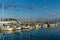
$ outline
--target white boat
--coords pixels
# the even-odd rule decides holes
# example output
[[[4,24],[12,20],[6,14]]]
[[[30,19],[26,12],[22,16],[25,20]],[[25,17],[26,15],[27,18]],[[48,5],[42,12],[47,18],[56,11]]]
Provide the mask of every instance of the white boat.
[[[16,30],[21,30],[21,27],[17,27]]]
[[[47,24],[43,24],[43,28],[47,28],[48,25]]]
[[[13,30],[13,28],[3,28],[0,30],[5,30],[10,31],[8,30]]]
[[[23,29],[29,29],[31,27],[29,26],[22,26]]]
[[[12,28],[11,28],[8,26],[6,27],[2,27],[1,30],[6,30],[9,31],[14,29]]]

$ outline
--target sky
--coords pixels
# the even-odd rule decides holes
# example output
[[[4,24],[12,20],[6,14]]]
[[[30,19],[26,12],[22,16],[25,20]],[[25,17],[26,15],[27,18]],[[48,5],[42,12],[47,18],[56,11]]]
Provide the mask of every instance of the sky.
[[[38,17],[42,17],[51,18],[49,17],[59,18],[60,16],[60,0],[0,0],[0,17],[11,18],[11,17],[20,18],[21,17],[25,18]],[[3,10],[2,5],[4,1],[4,12]],[[12,5],[13,3],[13,7],[12,9]]]

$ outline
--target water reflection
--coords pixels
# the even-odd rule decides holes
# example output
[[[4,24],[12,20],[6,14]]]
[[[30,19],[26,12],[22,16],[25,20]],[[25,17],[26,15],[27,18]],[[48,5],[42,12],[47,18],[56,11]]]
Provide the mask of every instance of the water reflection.
[[[60,26],[56,26],[58,27],[50,28],[46,28],[48,29],[42,28],[35,30],[31,31],[27,30],[29,31],[25,30],[21,30],[9,31],[0,31],[0,40],[4,40],[2,39],[7,40],[55,40],[60,39]]]

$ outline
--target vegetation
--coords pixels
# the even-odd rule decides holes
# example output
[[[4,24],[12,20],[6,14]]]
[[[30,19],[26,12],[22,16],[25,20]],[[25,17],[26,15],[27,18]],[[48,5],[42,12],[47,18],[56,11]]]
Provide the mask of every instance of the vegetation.
[[[7,18],[4,20],[9,21],[17,21],[17,19],[13,18],[8,18],[10,19]]]

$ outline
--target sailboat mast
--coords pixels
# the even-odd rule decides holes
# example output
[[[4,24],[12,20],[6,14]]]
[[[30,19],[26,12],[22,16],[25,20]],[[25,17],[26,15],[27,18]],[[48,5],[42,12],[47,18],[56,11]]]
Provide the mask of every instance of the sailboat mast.
[[[14,9],[13,4],[14,6],[14,1],[12,0],[12,18],[14,18]]]
[[[2,16],[4,20],[4,0],[2,0]]]

